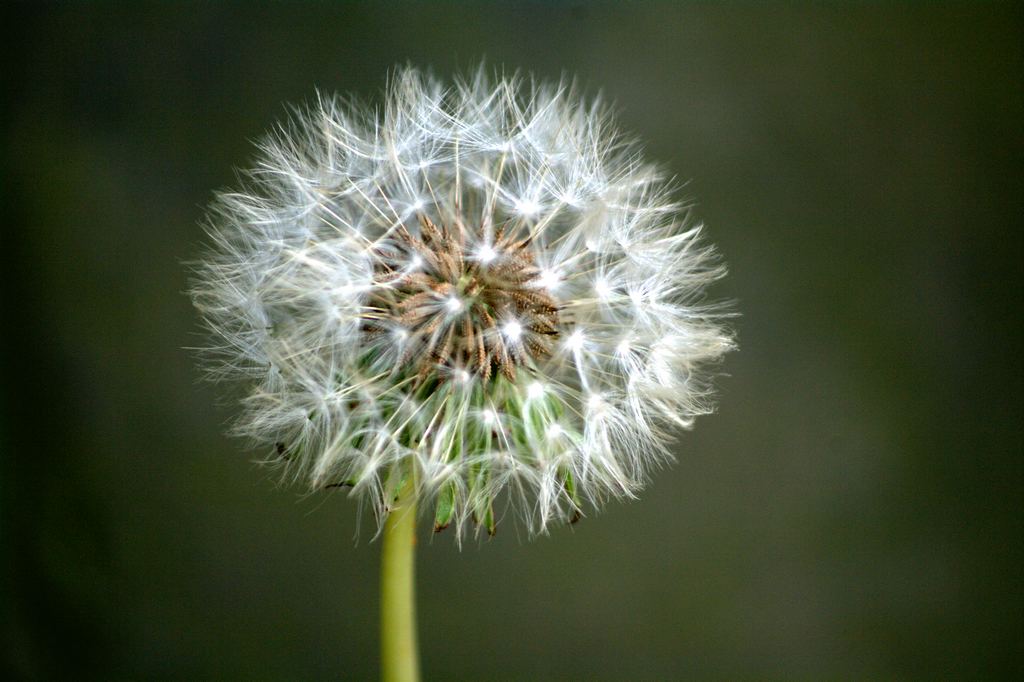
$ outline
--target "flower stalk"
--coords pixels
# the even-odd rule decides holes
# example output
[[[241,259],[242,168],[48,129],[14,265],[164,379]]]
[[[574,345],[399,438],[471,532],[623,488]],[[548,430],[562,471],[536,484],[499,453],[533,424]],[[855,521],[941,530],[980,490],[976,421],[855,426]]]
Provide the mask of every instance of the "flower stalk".
[[[415,607],[416,490],[414,475],[408,475],[386,519],[382,533],[381,568],[380,578],[381,602],[380,620],[381,632],[381,679],[385,682],[417,682],[419,678],[419,662]]]

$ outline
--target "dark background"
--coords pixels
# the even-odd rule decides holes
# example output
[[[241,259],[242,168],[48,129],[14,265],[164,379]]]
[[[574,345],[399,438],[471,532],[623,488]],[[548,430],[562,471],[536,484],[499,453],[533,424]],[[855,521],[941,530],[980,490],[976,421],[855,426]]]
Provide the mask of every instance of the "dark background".
[[[724,364],[719,411],[679,439],[677,465],[658,475],[644,496],[529,543],[508,526],[495,540],[455,548],[451,537],[421,532],[419,603],[424,669],[428,679],[656,679],[1019,678],[1022,674],[1022,434],[1021,430],[1022,14],[1017,5],[577,5],[132,5],[75,3],[67,6],[4,5],[0,263],[4,371],[0,407],[1,669],[19,679],[362,679],[377,675],[377,545],[366,522],[356,543],[356,505],[342,494],[309,496],[277,487],[242,445],[221,435],[233,410],[216,404],[221,391],[200,381],[187,347],[200,343],[182,262],[199,254],[203,207],[253,156],[251,142],[316,87],[376,98],[391,66],[409,61],[445,76],[486,60],[553,79],[566,71],[618,103],[622,126],[646,139],[649,154],[677,174],[732,270],[714,295],[738,300],[740,347]]]

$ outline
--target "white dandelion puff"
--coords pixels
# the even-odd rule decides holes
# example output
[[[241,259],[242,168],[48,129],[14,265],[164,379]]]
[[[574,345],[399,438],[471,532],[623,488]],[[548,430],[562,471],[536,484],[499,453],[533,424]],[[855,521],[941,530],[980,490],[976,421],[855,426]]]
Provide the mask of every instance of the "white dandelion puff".
[[[606,107],[582,100],[571,83],[543,84],[516,77],[490,77],[482,70],[449,86],[408,67],[393,75],[381,111],[362,110],[339,98],[320,96],[263,140],[255,167],[244,174],[240,191],[218,193],[206,223],[213,245],[198,265],[192,297],[214,339],[207,353],[213,378],[243,380],[246,390],[235,431],[271,448],[270,460],[315,489],[346,485],[383,519],[402,484],[412,475],[419,500],[437,500],[436,527],[495,529],[497,499],[507,500],[534,533],[557,521],[571,521],[610,498],[635,496],[653,467],[667,460],[672,431],[711,409],[708,365],[734,346],[721,307],[703,303],[705,287],[725,271],[672,195],[673,187],[614,127]]]

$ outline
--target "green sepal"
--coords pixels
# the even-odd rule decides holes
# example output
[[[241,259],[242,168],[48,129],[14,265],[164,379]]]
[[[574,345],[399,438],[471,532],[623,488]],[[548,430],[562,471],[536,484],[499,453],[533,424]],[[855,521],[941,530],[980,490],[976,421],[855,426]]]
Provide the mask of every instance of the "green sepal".
[[[443,488],[438,496],[436,505],[435,514],[434,533],[440,532],[448,527],[453,516],[455,503],[455,490],[454,485],[450,484]]]
[[[489,499],[483,509],[475,508],[472,514],[473,523],[478,527],[482,524],[486,529],[489,536],[493,537],[496,533],[496,520],[493,509],[493,500]],[[481,511],[483,517],[481,520]]]
[[[383,481],[383,487],[387,494],[387,506],[389,511],[398,499],[410,475],[410,473],[406,467],[400,467],[392,466],[387,472]],[[391,483],[393,478],[397,478],[397,482],[392,488]]]
[[[563,484],[565,491],[573,506],[573,512],[568,523],[573,524],[580,520],[581,516],[581,502],[578,493],[573,475],[567,468],[563,477]]]
[[[485,513],[485,519],[484,519],[487,532],[490,537],[494,537],[496,533],[496,521],[493,508],[493,501],[489,499]]]

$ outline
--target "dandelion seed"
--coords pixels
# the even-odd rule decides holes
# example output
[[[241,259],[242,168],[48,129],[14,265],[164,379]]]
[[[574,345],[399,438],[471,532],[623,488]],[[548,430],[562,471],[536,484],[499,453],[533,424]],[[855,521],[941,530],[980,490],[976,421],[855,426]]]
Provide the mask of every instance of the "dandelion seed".
[[[504,325],[503,330],[504,335],[510,340],[514,342],[519,340],[522,334],[522,325],[518,322],[513,320]]]
[[[477,254],[478,259],[483,263],[489,263],[496,259],[498,254],[491,245],[484,245],[479,250]]]
[[[537,281],[540,286],[550,290],[554,289],[558,286],[560,279],[557,273],[549,269],[544,269],[540,274]]]
[[[527,393],[527,397],[532,400],[536,400],[540,398],[545,394],[545,386],[539,382],[533,382],[528,386]]]
[[[518,213],[527,217],[536,215],[541,209],[540,205],[535,201],[531,199],[522,199],[515,202],[515,207]]]
[[[459,298],[455,297],[449,297],[445,302],[445,306],[449,312],[456,313],[462,310],[464,304]]]
[[[568,349],[575,352],[581,351],[584,347],[586,340],[585,336],[582,330],[577,329],[568,336],[565,344]]]

